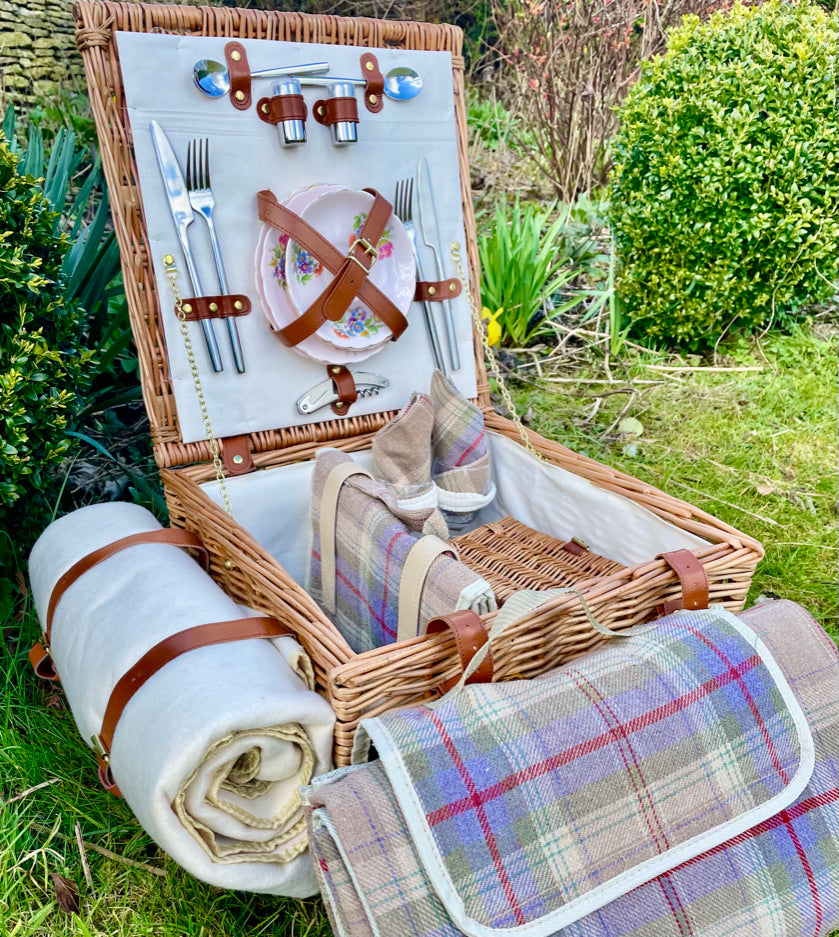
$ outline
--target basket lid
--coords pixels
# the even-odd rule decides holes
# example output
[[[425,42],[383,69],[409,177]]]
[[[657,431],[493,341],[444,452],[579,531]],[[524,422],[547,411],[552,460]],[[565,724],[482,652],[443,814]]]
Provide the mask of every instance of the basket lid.
[[[310,389],[331,380],[327,366],[286,347],[273,335],[261,308],[273,261],[284,262],[278,232],[266,248],[266,231],[256,214],[256,191],[268,187],[280,200],[302,187],[327,182],[358,190],[372,186],[393,203],[397,181],[415,177],[420,155],[428,159],[439,216],[444,276],[458,276],[450,247],[458,242],[471,283],[477,283],[477,260],[467,165],[460,30],[454,27],[317,17],[261,11],[82,2],[76,5],[77,38],[84,57],[123,265],[125,286],[158,465],[171,466],[211,459],[204,408],[216,438],[247,436],[251,452],[298,448],[303,459],[318,444],[374,432],[417,390],[426,390],[434,364],[420,306],[413,303],[404,335],[361,363],[348,356],[349,371],[364,370],[384,378],[388,387],[357,400],[346,417],[338,418],[328,406],[309,414],[299,412],[297,403]],[[281,147],[276,128],[230,106],[229,101],[202,97],[191,84],[192,65],[200,58],[223,59],[227,41],[240,40],[252,69],[315,61],[328,61],[331,74],[361,74],[361,46],[376,55],[381,72],[407,64],[423,76],[423,92],[411,102],[386,101],[380,113],[361,112],[356,145],[335,148],[328,129],[310,121],[307,143],[295,149]],[[244,294],[253,302],[251,314],[235,319],[243,350],[244,374],[234,368],[227,319],[212,322],[225,370],[213,371],[199,322],[188,325],[205,406],[201,406],[162,259],[175,256],[180,296],[196,295],[174,225],[151,134],[152,119],[162,128],[185,175],[189,141],[208,138],[216,226],[231,294]],[[462,367],[450,375],[463,393],[490,405],[480,347],[473,336],[469,296],[465,292],[451,303]],[[216,268],[205,223],[195,213],[187,234],[204,295],[219,292]],[[323,88],[304,89],[310,107]],[[424,261],[430,269],[433,256],[419,238]],[[271,91],[268,83],[255,86],[255,94]],[[443,308],[434,315],[443,327]]]

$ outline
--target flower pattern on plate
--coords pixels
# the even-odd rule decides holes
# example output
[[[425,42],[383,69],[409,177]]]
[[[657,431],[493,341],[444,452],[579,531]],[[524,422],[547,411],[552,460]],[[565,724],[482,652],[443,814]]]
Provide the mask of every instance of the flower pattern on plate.
[[[377,259],[381,260],[390,257],[393,252],[393,244],[391,232],[389,228],[385,228],[382,233],[377,244]],[[354,217],[353,222],[353,232],[348,239],[348,249],[352,247],[353,243],[359,238],[363,226],[367,217],[367,212],[361,212]]]
[[[347,339],[359,336],[366,337],[377,334],[382,329],[382,322],[366,307],[359,305],[348,309],[340,320],[336,321],[333,326],[334,333],[338,338]]]
[[[275,278],[283,290],[288,289],[285,267],[286,263],[286,250],[289,238],[288,234],[280,233],[273,248],[270,260],[270,266]]]
[[[299,245],[295,243],[292,253],[292,260],[294,272],[297,281],[303,284],[308,283],[311,279],[316,278],[322,273],[323,269],[322,265],[314,256]]]

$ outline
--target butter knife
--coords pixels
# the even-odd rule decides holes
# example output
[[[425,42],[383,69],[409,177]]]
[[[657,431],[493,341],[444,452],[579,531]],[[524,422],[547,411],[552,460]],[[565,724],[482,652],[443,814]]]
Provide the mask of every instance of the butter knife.
[[[204,295],[188,239],[187,230],[193,219],[193,212],[189,200],[181,169],[170,142],[157,121],[153,120],[149,124],[154,147],[179,241],[182,249],[195,296],[200,297]],[[224,371],[212,321],[208,319],[202,319],[201,324],[210,358],[214,371],[219,372]]]
[[[446,280],[442,258],[442,242],[429,167],[426,158],[422,156],[417,164],[417,180],[420,223],[425,244],[430,248],[434,256],[438,281]],[[461,366],[454,323],[451,301],[447,299],[443,302],[448,345],[453,371],[459,370]]]

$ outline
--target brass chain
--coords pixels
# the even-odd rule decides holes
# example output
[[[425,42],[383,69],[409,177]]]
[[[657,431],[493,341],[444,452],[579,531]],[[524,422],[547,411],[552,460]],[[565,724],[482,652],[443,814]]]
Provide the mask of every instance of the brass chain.
[[[206,434],[210,449],[218,483],[226,512],[232,517],[233,511],[227,487],[218,443],[214,435],[206,401],[183,305],[177,284],[178,273],[174,258],[170,253],[163,256],[164,271],[174,298],[175,313],[179,321],[192,377]]]
[[[481,318],[481,312],[473,292],[471,291],[461,255],[461,247],[459,242],[455,241],[451,247],[451,255],[464,291],[469,301],[471,314],[474,326],[481,338],[484,354],[492,376],[495,380],[507,411],[517,427],[524,446],[532,455],[542,461],[548,461],[534,448],[529,435],[516,409],[510,392],[506,382],[502,375],[495,355],[489,342],[488,333]]]

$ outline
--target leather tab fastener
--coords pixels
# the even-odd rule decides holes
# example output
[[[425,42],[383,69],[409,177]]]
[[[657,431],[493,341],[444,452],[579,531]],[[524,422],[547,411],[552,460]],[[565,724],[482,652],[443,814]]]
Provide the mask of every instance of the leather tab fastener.
[[[588,546],[583,542],[575,538],[573,538],[562,545],[562,550],[573,555],[578,556],[588,551]]]
[[[260,120],[266,123],[275,124],[285,121],[294,120],[305,121],[309,113],[302,94],[287,94],[261,98],[257,103],[256,111]]]
[[[187,321],[197,321],[203,319],[209,319],[236,316],[243,316],[250,313],[252,306],[247,296],[237,294],[235,295],[192,297],[182,300],[181,308]]]
[[[459,278],[451,278],[441,281],[417,281],[415,289],[414,302],[425,302],[442,301],[455,298],[462,293],[462,284]]]
[[[353,97],[339,97],[319,100],[315,102],[312,109],[315,120],[326,127],[339,122],[346,122],[359,123],[357,100]]]
[[[358,395],[356,385],[352,374],[347,367],[340,365],[328,365],[327,370],[328,377],[332,380],[334,389],[339,399],[331,404],[331,408],[336,415],[343,416],[347,415],[351,405],[357,400]]]
[[[229,475],[243,475],[254,471],[255,467],[249,445],[249,437],[244,435],[222,438],[222,461],[225,469]]]
[[[250,107],[252,102],[250,68],[244,46],[240,42],[230,41],[225,45],[224,52],[230,78],[230,101],[237,110],[246,110]]]
[[[28,657],[31,665],[36,675],[41,679],[52,682],[58,682],[59,678],[47,648],[39,642],[32,647],[28,653]]]
[[[488,635],[481,618],[472,610],[460,610],[445,616],[439,616],[430,620],[426,627],[426,634],[439,633],[449,629],[453,632],[461,663],[461,673],[465,670],[477,651],[487,643]],[[491,682],[493,673],[492,653],[489,651],[479,666],[466,682],[467,684]],[[441,683],[438,689],[441,694],[448,692],[460,679],[459,675]]]
[[[384,78],[379,68],[378,60],[372,52],[364,52],[360,58],[362,74],[366,82],[364,97],[365,106],[370,113],[377,113],[382,110],[384,97]]]
[[[709,585],[707,575],[703,566],[689,550],[683,549],[661,554],[657,557],[665,560],[678,576],[682,589],[681,597],[666,600],[659,608],[661,614],[668,614],[679,609],[694,610],[708,608],[709,600]]]

